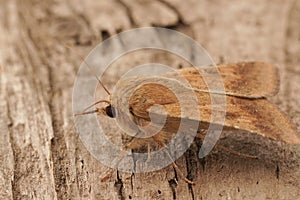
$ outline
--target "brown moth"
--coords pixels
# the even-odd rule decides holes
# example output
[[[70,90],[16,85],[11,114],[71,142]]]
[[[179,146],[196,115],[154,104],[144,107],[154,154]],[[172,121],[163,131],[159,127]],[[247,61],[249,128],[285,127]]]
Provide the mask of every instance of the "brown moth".
[[[208,126],[211,120],[212,111],[210,93],[203,78],[199,73],[197,69],[191,67],[181,69],[158,76],[146,77],[130,77],[121,80],[117,83],[115,92],[109,96],[108,100],[100,100],[77,115],[95,113],[118,119],[120,124],[124,124],[124,131],[132,132],[137,134],[146,132],[157,127],[161,130],[147,138],[131,136],[125,143],[124,150],[138,149],[153,142],[163,147],[178,130],[178,125],[182,117],[186,117],[190,120],[196,121],[199,125],[199,132],[205,130]],[[273,96],[278,92],[279,84],[279,79],[276,67],[270,64],[262,62],[243,62],[234,64],[216,65],[224,85],[225,94],[216,92],[216,95],[226,95],[226,112],[224,124],[219,124],[224,126],[224,130],[234,129],[247,131],[256,134],[275,140],[291,144],[300,144],[300,135],[296,130],[296,126],[292,123],[288,116],[284,113],[275,105],[265,98]],[[194,117],[182,116],[181,110],[181,106],[175,94],[167,87],[162,86],[163,83],[171,86],[178,83],[183,77],[190,85],[190,87],[182,89],[178,86],[174,86],[181,94],[185,95],[185,90],[192,90],[196,96],[196,107],[190,108],[190,113],[195,110],[200,111],[198,116],[192,115]],[[166,119],[163,124],[151,120],[151,114]],[[86,112],[86,110],[99,103],[104,103],[108,105],[96,108],[95,110]],[[200,68],[209,75],[211,67],[202,67]],[[185,102],[188,106],[191,100],[187,97]],[[159,109],[152,109],[156,105],[160,105]],[[100,82],[106,91],[108,91],[101,82]],[[193,183],[185,178],[188,183]],[[174,166],[177,170],[177,166],[173,163]]]

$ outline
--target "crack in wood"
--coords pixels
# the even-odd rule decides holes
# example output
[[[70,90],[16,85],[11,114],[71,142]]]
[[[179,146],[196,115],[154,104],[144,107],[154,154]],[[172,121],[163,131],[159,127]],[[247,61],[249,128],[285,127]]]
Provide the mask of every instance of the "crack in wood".
[[[277,163],[275,173],[277,179],[279,180],[280,172],[279,165]]]
[[[197,163],[194,157],[196,156],[197,158],[197,153],[194,152],[195,144],[193,143],[190,148],[189,148],[185,154],[186,165],[187,173],[187,178],[192,181],[194,180],[195,176],[195,172],[197,169]],[[188,188],[191,195],[192,200],[196,199],[195,198],[195,195],[193,190],[193,186],[190,184],[188,184]]]
[[[177,198],[176,190],[177,184],[177,178],[173,178],[174,179],[170,179],[168,182],[172,192],[173,200],[176,200]],[[177,176],[176,171],[174,168],[175,173],[174,171],[175,175],[175,177]]]
[[[48,76],[49,81],[51,90],[50,96],[51,96],[49,104],[48,104],[52,121],[52,125],[54,136],[51,140],[51,156],[53,163],[53,173],[55,185],[55,189],[57,193],[57,196],[59,199],[70,198],[68,190],[69,190],[68,186],[67,181],[69,174],[69,169],[70,164],[67,158],[68,158],[66,150],[67,148],[64,135],[64,131],[62,129],[62,121],[63,123],[62,117],[60,113],[60,109],[55,100],[54,95],[61,91],[55,86],[55,82],[54,78],[55,74],[52,69],[50,65],[47,65],[49,71]]]
[[[11,147],[12,153],[14,159],[13,168],[13,175],[11,181],[11,186],[12,192],[11,190],[12,199],[16,199],[19,195],[18,190],[16,188],[16,174],[15,176],[16,170],[15,171],[17,163],[16,160],[16,154],[15,149],[13,145],[14,141],[13,140],[13,128],[12,130],[13,124],[13,120],[12,120],[10,108],[8,103],[6,103],[7,110],[7,115],[9,122],[8,128],[9,134],[9,142]],[[9,102],[7,97],[7,99],[6,102]]]
[[[135,174],[133,172],[130,177],[131,191],[135,190],[134,189],[134,182],[133,184],[134,179],[133,178]]]
[[[123,182],[119,175],[119,171],[117,169],[117,178],[115,182],[114,186],[117,192],[118,196],[120,200],[125,200],[124,187]]]

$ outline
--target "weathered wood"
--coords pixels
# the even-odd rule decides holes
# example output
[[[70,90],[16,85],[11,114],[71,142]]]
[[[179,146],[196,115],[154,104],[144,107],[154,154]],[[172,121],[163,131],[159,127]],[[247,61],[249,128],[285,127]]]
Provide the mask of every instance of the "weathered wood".
[[[130,13],[129,14],[132,18],[133,22],[139,27],[148,26],[168,26],[175,25],[178,21],[178,17],[176,13],[169,7],[158,1],[144,0],[146,1],[139,1],[121,0],[128,9]]]
[[[3,65],[1,64],[0,68],[1,74],[0,81],[1,79],[0,98],[1,115],[0,122],[1,133],[0,136],[0,164],[1,168],[0,173],[0,198],[5,199],[12,199],[13,195],[12,186],[12,182],[14,178],[14,160],[13,151],[11,143],[10,132],[9,127],[11,124],[8,114],[7,98],[7,92],[5,87],[7,83],[7,78],[5,77]],[[1,63],[3,62],[1,59]]]
[[[279,143],[248,134],[242,137],[238,132],[225,133],[222,143],[239,151],[260,156],[258,161],[239,157],[223,152],[215,152],[202,160],[198,160],[199,141],[193,144],[186,154],[176,161],[181,170],[197,183],[193,186],[187,185],[183,180],[175,181],[176,174],[171,166],[156,172],[140,174],[115,173],[107,182],[101,183],[100,179],[107,168],[93,157],[79,139],[74,129],[71,109],[73,84],[80,61],[77,55],[65,48],[63,44],[72,44],[85,55],[97,44],[112,35],[131,28],[152,25],[172,28],[188,34],[202,44],[217,62],[229,62],[249,60],[267,61],[278,65],[281,78],[281,86],[279,94],[271,100],[289,114],[300,130],[300,95],[299,25],[300,2],[295,0],[274,0],[271,4],[268,0],[229,1],[198,1],[162,0],[140,1],[119,0],[107,1],[32,1],[0,0],[0,116],[0,199],[7,199],[234,199],[297,199],[300,195],[300,148]],[[145,51],[127,55],[113,63],[103,80],[108,87],[112,87],[123,71],[134,65],[152,62],[157,62],[175,67],[188,66],[186,62],[173,55],[157,51],[147,52]],[[111,120],[101,119],[108,124],[105,130],[110,130]]]
[[[1,24],[1,44],[5,44],[1,50],[1,100],[3,120],[1,124],[1,137],[3,138],[1,146],[1,160],[3,162],[3,172],[6,182],[3,188],[3,198],[12,198],[16,199],[21,198],[41,198],[52,199],[56,197],[54,188],[53,165],[51,158],[50,140],[53,136],[53,132],[48,104],[46,94],[49,87],[47,87],[48,83],[43,81],[48,79],[36,79],[34,75],[47,76],[39,59],[39,54],[33,51],[34,47],[33,41],[29,39],[18,18],[18,7],[15,2],[2,2],[4,11],[6,16]],[[42,68],[34,68],[34,66],[39,66]]]

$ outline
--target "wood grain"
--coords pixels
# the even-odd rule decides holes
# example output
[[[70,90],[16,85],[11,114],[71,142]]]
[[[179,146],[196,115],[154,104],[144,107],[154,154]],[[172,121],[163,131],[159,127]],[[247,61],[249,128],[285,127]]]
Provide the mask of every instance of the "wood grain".
[[[299,42],[299,22],[300,4],[298,0],[274,0],[271,4],[268,0],[226,1],[189,0],[184,2],[177,0],[129,1],[125,0],[103,1],[32,1],[0,0],[0,116],[0,199],[228,199],[297,199],[300,195],[300,148],[267,140],[247,134],[232,132],[225,133],[221,143],[239,151],[259,155],[259,160],[246,159],[218,151],[200,161],[197,156],[200,146],[199,140],[176,162],[185,174],[196,182],[196,186],[189,186],[183,180],[175,181],[177,176],[171,166],[153,173],[138,174],[114,173],[109,182],[101,183],[100,177],[107,168],[90,155],[74,131],[71,108],[73,83],[81,60],[62,45],[67,43],[72,45],[85,55],[97,44],[108,37],[117,33],[131,28],[152,25],[171,28],[186,33],[194,38],[204,46],[217,62],[235,62],[249,60],[256,60],[268,62],[278,65],[281,82],[279,94],[270,100],[290,115],[300,131]],[[138,53],[113,64],[117,67],[112,72],[114,79],[105,78],[105,83],[111,88],[117,79],[120,67],[129,67],[137,63],[159,61],[179,68],[184,62],[165,53],[147,52],[147,56]]]

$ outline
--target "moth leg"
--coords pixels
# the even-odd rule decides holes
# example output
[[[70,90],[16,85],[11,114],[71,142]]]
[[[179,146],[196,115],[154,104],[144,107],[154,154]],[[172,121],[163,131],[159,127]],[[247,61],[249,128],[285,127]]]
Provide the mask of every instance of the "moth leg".
[[[239,152],[232,149],[224,146],[218,143],[220,142],[218,141],[215,146],[218,149],[220,149],[229,153],[239,156],[249,158],[256,159],[259,157],[251,155]],[[203,133],[204,132],[199,133],[195,136],[201,139],[202,140],[204,140],[205,136]]]
[[[107,179],[111,177],[113,172],[116,170],[114,169],[117,168],[121,160],[125,157],[126,153],[126,149],[123,149],[119,156],[118,155],[116,166],[115,164],[115,168],[109,168],[104,174],[105,175],[101,178],[101,182],[103,182],[107,181]]]
[[[166,152],[168,156],[172,162],[172,164],[175,169],[178,173],[181,178],[186,182],[189,184],[190,184],[194,185],[195,183],[184,176],[184,175],[175,162],[171,156],[168,152]],[[152,137],[155,142],[158,142],[156,143],[163,147],[166,147],[166,144],[154,136],[155,137]]]
[[[111,167],[110,169],[109,169],[103,173],[105,174],[100,176],[103,178],[99,179],[102,181],[100,182],[106,182],[112,175],[114,171]]]

